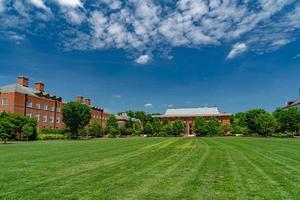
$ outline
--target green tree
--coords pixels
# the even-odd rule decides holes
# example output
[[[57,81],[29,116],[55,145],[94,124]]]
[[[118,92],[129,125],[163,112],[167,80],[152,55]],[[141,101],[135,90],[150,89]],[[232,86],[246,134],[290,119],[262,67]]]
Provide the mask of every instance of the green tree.
[[[153,134],[153,128],[150,122],[147,122],[144,127],[143,129],[143,133],[148,136],[152,136]]]
[[[34,133],[34,127],[33,127],[29,124],[25,124],[22,128],[22,132],[24,137],[25,137],[28,141],[29,139]]]
[[[245,114],[245,122],[244,122],[245,124],[248,128],[251,134],[252,133],[257,133],[261,130],[258,129],[260,128],[256,126],[255,121],[258,116],[262,114],[267,114],[268,112],[263,109],[254,109],[247,111]],[[244,124],[239,124],[242,125]]]
[[[79,130],[85,127],[89,122],[91,118],[91,112],[90,107],[84,104],[82,104],[78,102],[69,102],[64,105],[62,111],[63,115],[63,119],[62,119],[65,124],[69,129],[71,133],[71,138],[77,138],[79,133]]]
[[[247,135],[249,134],[249,130],[246,126],[242,126],[237,124],[233,124],[231,130],[233,134],[242,134]]]
[[[106,123],[106,127],[114,128],[118,129],[118,124],[116,116],[112,115],[111,115],[107,121]]]
[[[179,136],[184,134],[185,130],[185,126],[182,120],[175,120],[172,126],[173,130],[172,133],[173,131],[174,136]]]
[[[255,117],[254,124],[257,130],[257,133],[260,135],[266,136],[271,135],[275,132],[277,123],[276,120],[271,114],[267,113],[262,113]]]
[[[157,119],[154,119],[152,123],[153,131],[155,136],[158,136],[162,126],[161,122]]]
[[[221,125],[217,118],[214,118],[210,119],[207,123],[206,127],[207,131],[207,134],[208,136],[221,135],[222,131],[221,130]]]
[[[14,124],[13,124],[8,120],[6,118],[2,118],[1,120],[0,118],[0,137],[3,141],[5,145],[6,144],[8,139],[12,137],[11,136],[15,133],[15,128]]]
[[[276,119],[277,119],[278,125],[278,131],[282,132],[286,132],[294,134],[295,133],[299,131],[300,127],[300,113],[296,108],[292,108],[286,109],[279,108],[275,110],[273,114]]]
[[[92,120],[88,126],[87,129],[89,133],[90,136],[97,137],[103,137],[103,130],[101,124],[96,120]]]
[[[159,136],[164,137],[172,136],[173,134],[173,129],[172,124],[168,123],[167,123],[163,125],[160,131]]]
[[[198,117],[197,119],[196,117],[194,129],[193,130],[196,134],[198,136],[202,136],[206,135],[207,131],[207,127],[206,126],[207,124],[204,118],[202,117]]]
[[[222,133],[223,135],[227,135],[231,133],[232,132],[232,128],[230,124],[222,124],[221,127]]]

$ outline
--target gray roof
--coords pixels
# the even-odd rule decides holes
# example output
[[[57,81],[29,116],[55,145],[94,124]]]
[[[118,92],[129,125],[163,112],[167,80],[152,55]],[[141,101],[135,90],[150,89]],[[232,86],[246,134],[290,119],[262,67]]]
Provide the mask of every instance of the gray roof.
[[[43,96],[51,98],[58,98],[55,96],[50,94],[50,93],[43,91],[43,92],[34,88],[26,87],[21,85],[17,83],[12,84],[3,86],[0,87],[0,92],[2,93],[15,92],[25,94],[27,94],[31,96],[38,97]]]
[[[232,115],[229,113],[223,113],[219,111],[217,107],[203,107],[201,108],[191,108],[173,109],[167,109],[164,115],[161,115],[161,117],[189,117],[206,116],[217,116]]]
[[[300,98],[297,99],[292,102],[292,103],[285,107],[292,107],[296,106],[300,104]]]

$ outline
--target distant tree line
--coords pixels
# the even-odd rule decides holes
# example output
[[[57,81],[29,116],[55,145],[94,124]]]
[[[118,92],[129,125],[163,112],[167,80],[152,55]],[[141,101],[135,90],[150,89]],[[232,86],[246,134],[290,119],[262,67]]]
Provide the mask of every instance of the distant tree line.
[[[4,112],[0,114],[0,138],[5,144],[7,140],[63,139],[73,139],[94,138],[106,136],[112,138],[118,137],[135,136],[160,137],[181,136],[185,134],[185,123],[179,119],[171,122],[166,120],[162,121],[142,111],[127,111],[129,119],[125,125],[119,126],[116,116],[112,115],[103,127],[97,120],[91,120],[91,110],[89,106],[75,102],[69,102],[63,106],[62,110],[65,127],[61,129],[44,129],[37,133],[37,120],[19,115],[6,113]],[[254,109],[244,112],[240,112],[233,115],[231,119],[231,124],[221,124],[217,118],[213,118],[207,119],[200,117],[195,120],[192,131],[198,136],[211,136],[234,135],[288,137],[294,137],[295,134],[299,134],[300,126],[300,112],[296,109],[292,108],[288,109],[278,108],[272,114],[262,109]]]

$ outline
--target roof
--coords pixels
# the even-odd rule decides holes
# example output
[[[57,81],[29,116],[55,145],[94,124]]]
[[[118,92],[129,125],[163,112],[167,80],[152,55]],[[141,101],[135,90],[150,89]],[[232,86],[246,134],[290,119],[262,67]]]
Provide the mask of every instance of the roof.
[[[219,111],[217,107],[204,107],[200,108],[191,108],[173,109],[167,109],[164,115],[160,115],[156,117],[189,117],[208,116],[229,116],[232,114],[228,113],[223,113]]]
[[[61,102],[61,98],[56,96],[44,91],[36,90],[38,89],[23,86],[17,83],[12,84],[3,86],[0,87],[0,92],[3,93],[16,92],[18,93],[27,94],[31,96],[37,97],[41,97],[50,98],[56,100],[60,100]]]
[[[286,108],[293,107],[299,105],[300,105],[300,98],[297,99],[293,101],[288,105],[287,104]]]

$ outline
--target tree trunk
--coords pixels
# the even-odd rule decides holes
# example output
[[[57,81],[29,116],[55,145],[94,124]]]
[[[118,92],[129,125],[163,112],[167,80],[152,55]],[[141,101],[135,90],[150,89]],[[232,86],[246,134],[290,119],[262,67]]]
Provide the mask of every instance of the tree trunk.
[[[4,139],[4,144],[7,144],[7,138]]]

